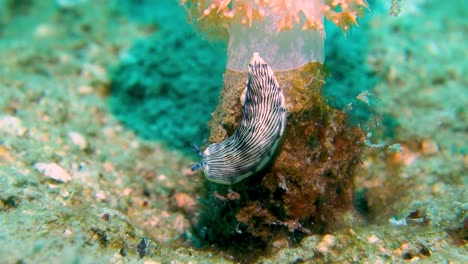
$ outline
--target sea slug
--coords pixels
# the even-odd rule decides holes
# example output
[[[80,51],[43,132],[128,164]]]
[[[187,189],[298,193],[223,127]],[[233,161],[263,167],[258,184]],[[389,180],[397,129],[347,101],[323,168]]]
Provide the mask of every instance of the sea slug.
[[[192,144],[192,148],[200,155],[202,161],[191,167],[192,171],[202,168],[207,179],[220,184],[235,184],[261,170],[270,160],[279,144],[285,129],[287,116],[284,96],[272,70],[256,52],[249,63],[248,72],[248,79],[246,87],[241,96],[243,115],[241,122],[234,134],[222,142],[209,145],[203,153],[197,146]]]

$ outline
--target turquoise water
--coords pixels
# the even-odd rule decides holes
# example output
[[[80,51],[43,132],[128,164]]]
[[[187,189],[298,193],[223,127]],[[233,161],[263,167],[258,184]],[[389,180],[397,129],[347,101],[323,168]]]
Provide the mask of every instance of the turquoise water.
[[[258,261],[265,263],[343,263],[347,262],[400,263],[415,261],[426,263],[467,263],[467,242],[468,197],[466,192],[468,159],[467,135],[468,71],[466,42],[468,3],[460,0],[447,3],[433,0],[399,1],[402,11],[396,16],[389,15],[391,1],[369,1],[370,10],[357,26],[345,35],[331,24],[326,24],[325,65],[328,76],[322,89],[329,105],[348,114],[349,126],[358,126],[364,133],[361,164],[355,173],[355,210],[342,216],[336,230],[305,235],[302,240],[277,239],[268,242],[270,250],[248,260],[219,249],[216,244],[206,246],[192,230],[199,214],[195,203],[205,194],[203,175],[190,173],[189,166],[199,161],[189,148],[190,143],[207,144],[209,135],[208,122],[219,103],[226,57],[226,43],[211,41],[187,22],[185,10],[175,1],[144,0],[78,1],[0,0],[0,263],[92,263],[101,262],[196,263]],[[212,196],[229,206],[230,196],[212,192]],[[224,241],[234,249],[237,241]],[[253,243],[249,250],[257,251]]]

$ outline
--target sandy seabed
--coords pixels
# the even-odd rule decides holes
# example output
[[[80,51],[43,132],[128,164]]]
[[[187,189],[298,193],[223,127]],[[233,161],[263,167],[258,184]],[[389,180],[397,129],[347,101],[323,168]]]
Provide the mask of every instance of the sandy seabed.
[[[169,150],[162,144],[141,139],[117,121],[108,108],[109,78],[108,67],[118,63],[119,56],[132,45],[135,39],[147,36],[156,29],[132,22],[108,6],[106,1],[79,4],[67,10],[60,10],[50,3],[39,1],[26,8],[13,8],[10,1],[0,1],[0,199],[0,258],[2,263],[106,263],[144,262],[149,263],[198,263],[231,262],[230,255],[221,252],[195,249],[186,241],[191,225],[186,216],[195,213],[195,202],[203,179],[192,174],[188,168],[195,160],[175,150]],[[372,91],[377,115],[390,115],[398,122],[393,139],[368,138],[374,144],[400,144],[403,152],[391,153],[384,148],[368,148],[356,178],[356,189],[365,195],[366,216],[346,215],[349,224],[331,234],[308,236],[295,248],[281,248],[270,256],[261,258],[261,263],[400,263],[411,262],[434,263],[468,263],[467,233],[468,219],[467,169],[468,165],[468,115],[466,109],[468,103],[467,22],[468,4],[464,1],[453,1],[447,5],[439,0],[402,1],[402,11],[398,17],[388,16],[388,7],[373,9],[367,28],[353,30],[365,30],[369,38],[366,63],[381,78]]]

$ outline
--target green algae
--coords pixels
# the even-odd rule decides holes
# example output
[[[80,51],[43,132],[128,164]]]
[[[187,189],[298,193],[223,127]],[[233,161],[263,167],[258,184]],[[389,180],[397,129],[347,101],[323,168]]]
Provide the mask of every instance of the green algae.
[[[181,23],[178,18],[167,21],[150,37],[137,41],[122,59],[120,64],[112,69],[109,102],[110,107],[120,121],[139,135],[146,139],[156,140],[170,147],[185,151],[189,151],[190,142],[199,144],[205,141],[208,135],[207,123],[217,103],[218,94],[222,83],[222,72],[226,63],[225,54],[225,47],[223,43],[210,43],[197,34],[194,28],[186,23]],[[176,16],[181,16],[184,10],[180,7],[173,10]]]

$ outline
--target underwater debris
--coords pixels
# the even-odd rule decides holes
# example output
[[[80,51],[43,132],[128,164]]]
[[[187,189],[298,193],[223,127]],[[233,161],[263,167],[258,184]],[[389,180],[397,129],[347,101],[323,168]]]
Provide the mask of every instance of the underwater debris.
[[[392,144],[387,147],[387,151],[390,153],[398,153],[403,151],[402,148],[402,146],[400,144],[396,143],[397,144]]]
[[[364,141],[364,144],[368,147],[372,149],[387,149],[385,150],[389,153],[400,153],[403,151],[403,147],[398,143],[391,144],[389,145],[381,143],[375,144],[376,143],[372,143],[371,139],[373,136],[374,135],[370,132],[368,132]]]
[[[406,218],[396,219],[398,218],[393,217],[389,219],[389,224],[393,226],[399,227],[400,226],[407,226],[407,223]]]
[[[416,211],[412,211],[409,215],[404,218],[398,219],[394,217],[390,218],[389,220],[389,224],[396,227],[400,226],[417,225],[426,225],[430,223],[430,220],[423,211],[419,210],[414,210]]]
[[[391,0],[391,5],[390,9],[389,14],[393,16],[398,16],[400,14],[401,10],[401,0]]]
[[[421,210],[417,209],[419,210],[412,211],[406,218],[406,222],[410,225],[426,225],[430,223],[430,219],[427,217],[425,212]]]
[[[376,99],[376,98],[369,90],[365,90],[357,95],[356,98],[357,99],[363,102],[367,105],[369,106],[371,102],[371,100]]]

